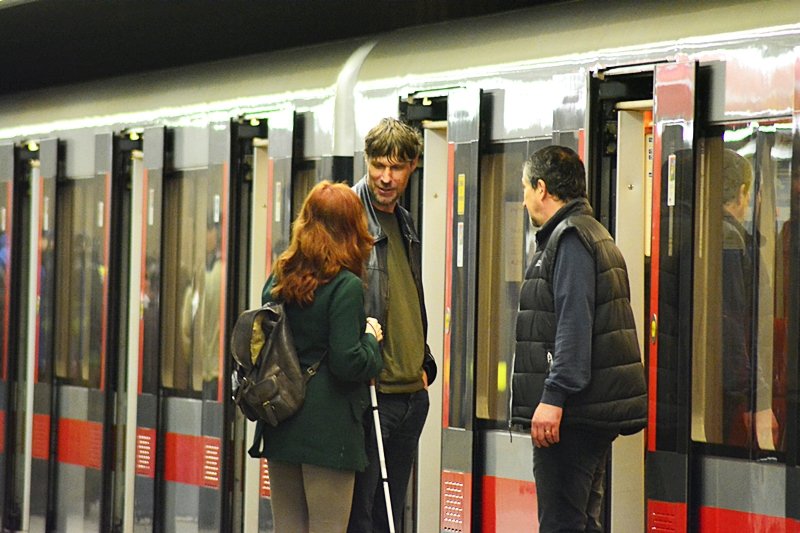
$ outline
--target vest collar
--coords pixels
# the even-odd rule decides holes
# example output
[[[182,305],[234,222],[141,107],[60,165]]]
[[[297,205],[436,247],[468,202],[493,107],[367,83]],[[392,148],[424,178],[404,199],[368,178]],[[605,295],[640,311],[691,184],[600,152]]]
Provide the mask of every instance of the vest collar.
[[[547,221],[540,228],[536,233],[536,237],[537,249],[541,249],[547,241],[555,228],[561,222],[568,217],[577,214],[587,214],[592,215],[593,211],[586,198],[576,198],[568,202],[563,206]]]

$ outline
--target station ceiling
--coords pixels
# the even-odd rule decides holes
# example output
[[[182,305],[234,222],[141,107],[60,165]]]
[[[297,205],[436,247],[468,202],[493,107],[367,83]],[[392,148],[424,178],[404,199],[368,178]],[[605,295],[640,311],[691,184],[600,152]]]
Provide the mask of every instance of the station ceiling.
[[[225,58],[383,33],[400,28],[492,14],[542,4],[553,4],[558,0],[0,0],[0,95],[96,79],[216,60]]]

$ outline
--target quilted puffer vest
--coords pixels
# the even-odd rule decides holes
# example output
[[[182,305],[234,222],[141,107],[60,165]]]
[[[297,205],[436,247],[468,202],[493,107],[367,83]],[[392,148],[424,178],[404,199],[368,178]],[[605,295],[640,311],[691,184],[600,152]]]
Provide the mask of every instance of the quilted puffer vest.
[[[533,413],[540,400],[549,366],[547,353],[553,353],[556,329],[552,280],[559,240],[566,232],[575,231],[595,261],[596,292],[592,341],[592,373],[590,382],[584,390],[568,397],[564,406],[562,424],[617,431],[622,434],[635,433],[645,427],[647,415],[646,384],[630,301],[630,289],[624,258],[606,229],[593,217],[591,208],[586,200],[578,199],[567,204],[541,228],[537,238],[537,249],[526,272],[526,278],[521,288],[519,310],[516,327],[516,346],[512,382],[511,423],[528,427]]]

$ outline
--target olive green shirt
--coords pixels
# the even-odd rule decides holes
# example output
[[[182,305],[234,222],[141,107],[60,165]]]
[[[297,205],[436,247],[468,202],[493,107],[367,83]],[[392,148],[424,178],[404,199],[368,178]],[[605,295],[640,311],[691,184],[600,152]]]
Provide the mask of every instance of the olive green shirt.
[[[378,388],[383,393],[406,393],[415,392],[423,388],[422,371],[425,349],[425,344],[419,298],[397,219],[394,213],[388,213],[376,210],[376,215],[381,227],[388,238],[387,266],[389,282],[387,324],[383,325],[384,338],[382,345],[384,368],[381,374]]]

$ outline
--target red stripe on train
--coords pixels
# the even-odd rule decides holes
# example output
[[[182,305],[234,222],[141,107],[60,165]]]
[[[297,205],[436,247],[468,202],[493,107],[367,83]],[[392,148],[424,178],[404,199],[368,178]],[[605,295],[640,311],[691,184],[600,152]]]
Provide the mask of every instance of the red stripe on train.
[[[482,531],[489,533],[510,532],[538,533],[537,501],[535,484],[532,482],[484,475],[482,483],[483,490],[482,507]]]
[[[49,460],[50,438],[50,415],[42,414],[33,414],[32,437],[32,449],[31,454],[34,459]]]
[[[686,533],[687,513],[687,507],[685,503],[677,502],[667,502],[649,499],[647,502],[647,531],[653,533]]]
[[[699,518],[699,531],[703,533],[726,533],[734,531],[742,533],[800,533],[800,521],[779,517],[756,514],[719,508],[701,507]]]
[[[57,456],[59,462],[76,465],[99,470],[102,468],[102,459],[103,425],[98,422],[64,418],[58,421],[58,447]]]
[[[221,461],[221,442],[219,438],[204,436],[197,436],[173,433],[167,433],[165,437],[164,450],[164,479],[169,482],[174,482],[216,489],[219,488]]]

